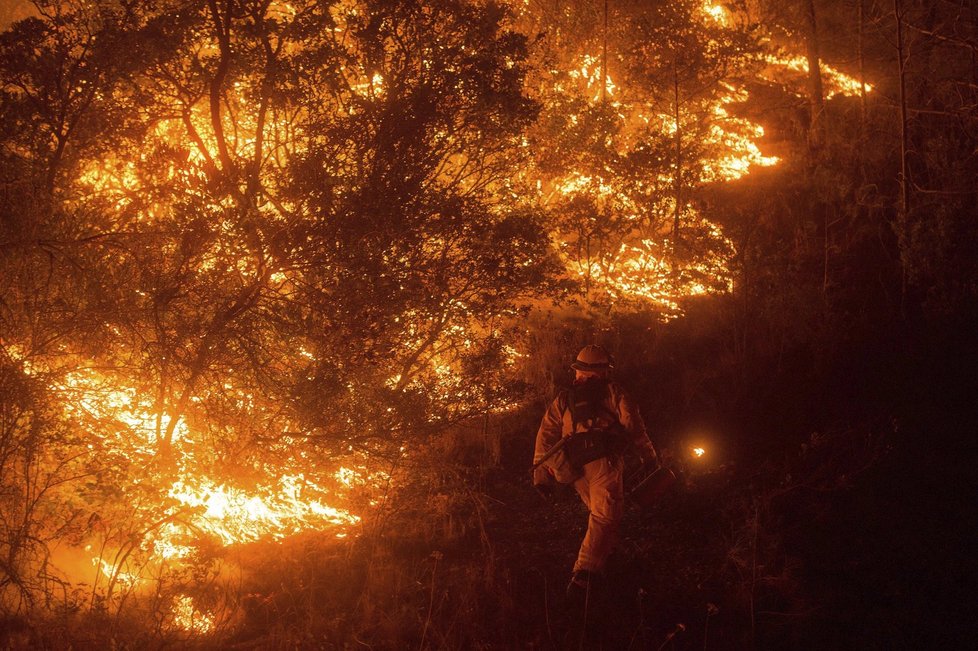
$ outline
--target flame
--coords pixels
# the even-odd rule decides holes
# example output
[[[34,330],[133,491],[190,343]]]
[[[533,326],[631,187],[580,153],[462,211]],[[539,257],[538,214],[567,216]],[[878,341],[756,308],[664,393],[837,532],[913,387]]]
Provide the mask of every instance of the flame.
[[[307,529],[328,529],[342,538],[361,518],[331,503],[343,497],[294,467],[269,469],[273,480],[242,487],[217,476],[185,418],[179,419],[169,440],[179,464],[172,476],[134,476],[120,478],[121,494],[153,487],[169,500],[161,514],[159,504],[135,507],[145,521],[161,522],[145,533],[135,549],[143,556],[139,571],[114,565],[100,556],[91,560],[101,573],[126,586],[136,586],[153,567],[187,558],[193,550],[193,541],[202,534],[212,536],[227,546],[265,538],[278,539]],[[206,97],[171,112],[182,116],[157,121],[136,159],[123,161],[109,157],[89,163],[77,178],[78,202],[95,197],[116,211],[128,211],[138,220],[147,224],[168,217],[167,206],[147,201],[152,182],[175,182],[191,195],[204,179],[208,164],[218,159],[218,145]],[[159,451],[161,432],[167,431],[171,418],[161,406],[121,375],[82,369],[67,374],[53,389],[62,395],[68,415],[100,424],[88,449],[126,460],[133,468],[147,468]],[[259,80],[238,80],[228,89],[221,117],[225,133],[235,135],[226,142],[232,159],[245,161],[255,155],[258,125],[256,109],[249,97]],[[305,140],[297,124],[271,117],[264,122],[266,157],[270,165],[283,165],[302,148]],[[199,272],[224,268],[248,275],[256,273],[254,262],[227,248],[236,239],[230,223],[218,225],[227,242],[218,241],[200,257]],[[382,98],[385,89],[383,76],[345,67],[340,71],[347,77],[352,91],[363,98]],[[194,610],[191,598],[184,597],[174,603],[174,625],[197,632],[208,631],[212,623]],[[153,180],[139,172],[156,150],[169,151],[171,160]],[[342,467],[335,478],[338,489],[351,488],[357,478],[369,476],[365,468]],[[330,7],[340,31],[346,28],[346,18],[357,15],[357,2],[339,2]],[[297,10],[288,3],[275,1],[267,10],[278,20],[293,20]],[[254,396],[225,382],[224,391],[238,396],[241,407],[254,408]],[[282,286],[290,279],[280,271],[272,274],[271,281]],[[215,207],[233,208],[232,198],[223,196]],[[211,39],[203,45],[204,50],[216,54],[218,45]],[[300,347],[297,354],[306,359],[315,359],[311,353]],[[276,208],[267,204],[261,210],[274,212]],[[174,99],[175,104],[191,100]]]
[[[97,557],[92,559],[93,564],[107,577],[116,581],[125,586],[130,587],[142,582],[146,582],[145,578],[136,573],[122,571],[119,567],[102,558]]]
[[[369,78],[363,77],[351,84],[351,88],[358,96],[369,98],[379,98],[383,96],[384,92],[384,80],[382,75],[375,73]]]
[[[867,93],[873,91],[874,87],[870,84],[859,80],[838,70],[822,60],[819,64],[819,68],[826,85],[826,98],[830,99],[838,95],[847,96],[855,96],[861,94],[864,88]],[[794,72],[802,73],[807,75],[809,71],[809,65],[807,57],[799,55],[790,56],[786,55],[770,54],[764,57],[766,61],[774,67]]]
[[[644,300],[657,306],[666,312],[666,318],[679,315],[682,311],[677,298],[732,291],[733,282],[725,256],[713,254],[686,265],[680,270],[670,261],[669,244],[646,239],[635,245],[622,244],[617,254],[590,265],[579,266],[578,273],[582,278],[589,275],[591,282],[599,284],[616,300]],[[702,220],[710,237],[715,238],[721,248],[732,251],[732,243],[721,235],[718,226]]]
[[[112,563],[101,555],[91,558],[96,571],[129,588],[147,582],[150,571],[188,558],[202,533],[228,545],[283,538],[307,530],[328,530],[343,539],[361,517],[337,506],[345,490],[378,476],[353,463],[341,466],[332,477],[312,477],[295,463],[272,466],[261,481],[233,483],[203,458],[201,435],[182,418],[176,422],[171,442],[178,460],[172,476],[142,476],[137,469],[148,468],[161,446],[160,432],[167,430],[171,419],[145,388],[121,374],[82,368],[63,375],[51,388],[62,396],[67,414],[91,425],[91,453],[122,457],[135,470],[118,481],[122,499],[151,485],[160,500],[151,504],[135,503],[136,520],[159,522],[136,542],[141,562]],[[109,157],[88,163],[77,179],[77,202],[97,197],[108,210],[131,213],[140,222],[151,223],[168,217],[169,207],[152,199],[151,183],[176,181],[188,193],[195,193],[218,149],[207,98],[201,96],[178,117],[157,121],[137,159],[125,161]],[[696,214],[692,206],[683,206],[686,222],[702,230],[718,252],[679,268],[670,260],[669,243],[636,233],[596,261],[576,261],[563,251],[569,269],[599,286],[615,301],[643,300],[677,315],[680,297],[731,290],[732,281],[727,262],[734,248],[717,226]],[[728,87],[707,107],[712,121],[704,139],[722,154],[704,164],[701,183],[740,179],[754,167],[776,165],[778,158],[764,155],[756,142],[765,135],[762,126],[731,114],[730,105],[748,100],[745,90]],[[613,143],[624,153],[641,133],[676,134],[683,122],[626,99],[598,56],[585,53],[572,59],[565,74],[592,103],[605,98],[623,124],[621,141]],[[413,384],[431,382],[436,397],[448,403],[479,404],[478,388],[465,386],[458,370],[459,352],[472,348],[474,335],[470,327],[451,326],[411,380]],[[553,178],[535,180],[545,202],[582,194],[610,201],[631,221],[639,222],[640,202],[621,193],[610,174],[569,169]],[[244,160],[254,157],[260,126],[250,97],[258,80],[237,81],[227,94],[222,127],[236,136],[227,143],[233,159]],[[303,149],[306,139],[299,126],[282,118],[266,120],[265,156],[270,165],[284,166]],[[214,617],[198,611],[191,596],[182,595],[173,600],[171,615],[173,627],[202,635],[214,630]],[[342,67],[341,73],[359,102],[384,99],[388,84],[381,74],[356,67]],[[242,274],[256,274],[255,264],[217,242],[202,255],[198,272],[217,270],[221,264]],[[827,65],[823,65],[829,96],[873,89]],[[338,33],[347,29],[347,18],[359,14],[355,0],[344,0],[330,5]],[[771,54],[766,60],[773,68],[807,73],[807,58]],[[176,152],[153,180],[141,172],[156,149]],[[705,18],[727,26],[732,18],[724,7],[708,0],[702,6]],[[248,408],[254,408],[254,396],[228,382],[222,388]],[[269,10],[285,22],[297,13],[289,3],[275,2]],[[669,186],[673,179],[666,173],[638,184],[643,191],[653,184]],[[214,224],[229,241],[235,239],[231,223]],[[270,281],[281,286],[295,279],[277,270]],[[403,347],[418,346],[425,334],[413,331]],[[35,361],[23,359],[25,373],[44,371]],[[315,354],[297,345],[296,356],[314,362]],[[513,364],[521,353],[508,346],[505,364]],[[216,208],[233,208],[230,197],[216,199]],[[13,359],[24,356],[21,348],[6,346]],[[399,374],[387,382],[392,388],[402,382]],[[203,50],[214,52],[218,47],[212,39]],[[706,450],[697,446],[692,453],[701,458]],[[667,211],[675,207],[666,200],[661,207]],[[274,214],[277,209],[270,205],[260,208]],[[554,81],[554,88],[561,92],[563,81]]]
[[[728,10],[724,7],[709,0],[705,0],[700,9],[709,17],[722,26],[726,27],[730,25],[730,15]]]
[[[203,511],[193,522],[195,527],[218,538],[226,545],[254,541],[266,536],[277,539],[308,529],[334,525],[359,524],[360,518],[344,510],[329,506],[318,499],[326,494],[325,489],[308,480],[301,474],[282,476],[276,485],[266,486],[259,491],[249,492],[204,480],[183,479],[174,483],[168,495],[182,504]]]
[[[602,99],[602,71],[601,57],[589,54],[582,54],[578,60],[578,67],[570,69],[568,76],[572,79],[583,81],[586,87],[593,92],[592,101],[596,102]],[[605,97],[611,97],[618,88],[612,79],[611,75],[604,71],[604,85]]]
[[[710,126],[707,141],[725,152],[721,157],[706,161],[702,178],[703,182],[736,180],[748,174],[752,166],[766,167],[776,165],[779,161],[778,157],[763,155],[755,140],[765,136],[763,127],[746,119],[731,116],[726,106],[733,103],[745,102],[748,98],[747,90],[737,90],[727,85],[727,91],[712,108],[714,119]]]
[[[828,88],[826,97],[831,98],[837,95],[850,96],[858,95],[864,91],[869,92],[873,90],[873,86],[844,73],[821,60],[820,70],[827,83]],[[808,74],[809,68],[807,57],[799,55],[769,54],[763,57],[768,63],[781,68],[801,73]],[[725,7],[712,0],[704,0],[701,6],[701,11],[723,27],[729,27],[733,23],[731,12]]]
[[[715,225],[696,215],[692,205],[682,207],[683,222],[700,220],[717,246],[712,253],[680,270],[673,267],[664,242],[656,244],[643,232],[639,243],[634,242],[639,232],[625,233],[617,251],[586,260],[575,257],[572,236],[565,235],[561,246],[565,261],[572,273],[602,287],[613,300],[644,300],[675,314],[680,313],[679,298],[717,291],[728,291],[733,287],[728,262],[735,249]],[[749,100],[748,90],[721,82],[722,90],[703,107],[711,115],[704,133],[686,133],[686,117],[653,112],[643,102],[616,97],[617,87],[609,74],[605,74],[607,103],[616,111],[620,121],[620,132],[606,142],[624,156],[648,132],[674,137],[680,131],[683,138],[697,137],[713,155],[701,163],[700,183],[727,182],[742,178],[758,167],[769,167],[779,163],[779,157],[764,154],[757,142],[766,135],[761,125],[732,113],[731,106]],[[642,211],[636,201],[618,187],[611,171],[607,174],[569,169],[551,179],[535,178],[535,184],[544,203],[576,196],[590,197],[597,206],[607,206],[614,199],[616,215],[637,224]],[[570,92],[563,79],[575,80],[592,103],[601,99],[602,57],[586,53],[573,60],[562,79],[560,69],[550,71],[554,78],[552,89],[558,93]],[[828,98],[871,91],[872,87],[822,62],[821,66]],[[660,215],[676,211],[675,201],[669,198],[675,175],[674,171],[659,172],[656,178],[635,184],[643,193],[653,183],[660,198]],[[734,21],[732,12],[716,0],[704,0],[699,7],[704,21],[712,21],[724,28],[731,27]],[[772,68],[807,73],[807,58],[799,55],[769,54],[764,58]],[[578,124],[579,116],[572,114],[566,118],[573,124]],[[680,271],[686,272],[686,278],[676,278]]]
[[[182,595],[174,600],[171,609],[171,620],[172,626],[178,629],[202,635],[211,632],[214,628],[214,620],[211,616],[204,614],[197,610],[191,597],[186,595]]]
[[[334,489],[299,471],[279,473],[270,468],[269,475],[278,477],[246,488],[212,477],[213,468],[205,462],[198,442],[200,438],[182,419],[176,426],[172,441],[178,468],[163,474],[139,472],[119,477],[117,487],[125,502],[129,496],[155,492],[167,499],[146,500],[133,497],[134,523],[160,522],[147,530],[137,523],[140,534],[124,534],[124,541],[107,537],[101,545],[86,545],[94,567],[114,585],[129,589],[147,585],[151,578],[176,567],[191,555],[201,535],[212,536],[225,546],[267,539],[278,540],[305,530],[330,530],[339,538],[346,537],[361,517],[330,503],[343,498],[342,491],[363,484],[378,484],[386,478],[368,473],[365,467],[350,464],[339,467],[328,479],[336,484]],[[87,447],[91,454],[121,460],[132,469],[149,467],[159,448],[158,433],[168,420],[155,414],[155,403],[146,399],[117,372],[83,368],[68,373],[50,389],[61,398],[66,413],[91,435]],[[197,633],[210,631],[213,621],[195,610],[190,597],[183,597],[174,603],[173,626]],[[119,545],[131,547],[121,561],[110,561]],[[224,391],[248,396],[226,381]],[[40,372],[51,371],[35,361],[31,366]]]

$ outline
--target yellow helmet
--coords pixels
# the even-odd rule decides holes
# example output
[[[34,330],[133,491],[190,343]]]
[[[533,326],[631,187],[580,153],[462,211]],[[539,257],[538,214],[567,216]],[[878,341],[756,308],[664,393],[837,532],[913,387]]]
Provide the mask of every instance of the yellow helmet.
[[[610,370],[614,365],[614,361],[611,355],[602,347],[594,344],[583,347],[577,356],[576,360],[571,364],[571,368],[582,371],[597,371]]]

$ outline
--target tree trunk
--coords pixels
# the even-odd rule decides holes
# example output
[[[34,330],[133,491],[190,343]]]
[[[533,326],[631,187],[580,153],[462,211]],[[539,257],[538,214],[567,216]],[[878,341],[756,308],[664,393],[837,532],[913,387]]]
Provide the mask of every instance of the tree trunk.
[[[608,0],[604,0],[603,11],[603,34],[602,53],[601,76],[601,90],[600,97],[603,104],[606,100],[607,80],[608,30]]]
[[[867,119],[867,91],[865,79],[864,38],[864,0],[857,0],[858,7],[857,26],[857,48],[858,70],[860,86],[860,135],[862,140],[865,140],[865,134]]]
[[[822,117],[824,106],[824,98],[820,67],[820,56],[818,44],[818,35],[815,0],[807,0],[806,11],[807,26],[806,33],[807,56],[809,72],[809,100],[810,106],[809,145],[813,152],[821,146],[822,140]]]
[[[908,216],[910,208],[910,202],[907,160],[908,152],[907,104],[906,95],[906,66],[904,38],[902,21],[901,0],[894,0],[893,4],[896,27],[899,92],[900,126],[900,174],[899,179],[900,197],[897,209],[896,228],[901,259],[901,307],[905,309],[907,290],[909,259],[909,245]]]
[[[682,154],[682,133],[680,125],[680,97],[678,61],[674,65],[674,109],[675,131],[674,143],[675,148],[674,189],[675,211],[674,209],[673,244],[674,249],[678,246],[680,234],[680,226],[682,215],[682,169],[683,165]]]
[[[589,306],[590,302],[591,275],[592,273],[590,233],[588,233],[585,240],[586,275],[585,276],[585,301]]]

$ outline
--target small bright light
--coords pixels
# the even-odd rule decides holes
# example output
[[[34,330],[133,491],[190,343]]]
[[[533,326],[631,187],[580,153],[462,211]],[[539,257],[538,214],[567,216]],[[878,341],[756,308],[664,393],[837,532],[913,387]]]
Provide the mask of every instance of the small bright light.
[[[695,447],[697,448],[693,448],[693,454],[697,457],[702,457],[705,453],[705,449],[700,447]]]

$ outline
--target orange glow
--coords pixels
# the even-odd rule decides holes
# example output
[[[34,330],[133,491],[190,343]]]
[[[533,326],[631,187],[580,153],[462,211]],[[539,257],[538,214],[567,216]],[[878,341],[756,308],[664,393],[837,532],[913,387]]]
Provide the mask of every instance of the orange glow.
[[[88,368],[69,373],[51,389],[63,399],[67,413],[78,423],[94,423],[89,451],[121,459],[134,468],[145,469],[130,476],[117,478],[120,495],[138,495],[153,487],[170,501],[157,500],[145,503],[133,496],[132,500],[136,521],[160,521],[156,526],[143,530],[128,553],[120,553],[111,540],[85,546],[97,571],[109,581],[107,585],[140,590],[164,569],[177,566],[191,555],[201,535],[213,536],[224,546],[252,542],[262,538],[279,539],[306,530],[332,531],[337,538],[345,538],[360,521],[360,517],[332,503],[344,500],[343,491],[365,483],[378,484],[387,477],[371,476],[364,467],[349,464],[339,467],[329,480],[336,488],[326,487],[297,468],[243,488],[215,478],[198,435],[181,419],[176,425],[171,443],[178,465],[163,472],[146,472],[159,450],[158,432],[166,427],[167,417],[157,417],[154,406],[120,376]],[[174,603],[173,626],[195,633],[211,631],[212,619],[194,610],[191,598],[182,597]],[[234,385],[225,383],[225,389],[235,393]]]
[[[106,584],[137,592],[175,568],[185,567],[203,542],[228,546],[281,539],[306,531],[324,531],[337,538],[355,537],[365,513],[353,513],[351,494],[388,483],[391,476],[371,470],[363,458],[350,453],[323,461],[274,457],[289,444],[284,425],[263,434],[280,445],[252,464],[232,465],[218,455],[230,453],[216,444],[250,436],[248,418],[262,411],[261,392],[221,377],[211,389],[246,415],[237,422],[210,424],[206,392],[189,380],[187,406],[177,407],[181,379],[168,377],[163,354],[158,368],[140,359],[132,363],[152,379],[127,375],[126,360],[81,360],[75,369],[51,380],[50,388],[83,441],[82,452],[123,473],[113,479],[113,495],[128,520],[89,527],[84,566],[97,577],[92,592]],[[557,247],[567,274],[612,305],[652,306],[667,320],[682,315],[684,298],[732,291],[734,245],[685,192],[673,191],[674,180],[692,185],[733,181],[780,160],[761,151],[764,127],[738,115],[734,105],[748,101],[747,91],[726,84],[696,109],[707,127],[691,134],[694,119],[628,96],[593,53],[576,52],[566,58],[551,91],[574,86],[582,99],[566,120],[576,127],[588,119],[585,110],[604,100],[620,130],[601,143],[613,157],[638,152],[636,143],[699,138],[710,156],[686,176],[681,158],[640,168],[627,191],[614,167],[571,162],[545,174],[529,162],[519,170],[534,208],[542,213],[582,197],[626,224],[595,253],[581,254],[577,234],[559,233]],[[202,282],[221,271],[243,280],[258,279],[262,262],[239,245],[236,194],[245,184],[226,168],[229,190],[212,191],[215,166],[246,167],[256,156],[262,199],[275,195],[276,173],[309,149],[313,135],[302,132],[302,119],[273,112],[259,120],[254,98],[260,79],[233,77],[222,97],[220,116],[212,116],[207,94],[176,93],[128,161],[120,154],[83,162],[69,199],[82,205],[91,200],[119,223],[138,222],[142,227],[166,222],[185,198],[204,208],[206,229],[218,234],[187,259],[181,272]],[[396,321],[419,323],[390,348],[402,360],[418,349],[423,352],[407,370],[391,364],[386,389],[424,389],[427,395],[461,412],[490,413],[517,406],[501,398],[487,406],[484,388],[465,381],[461,361],[476,348],[481,332],[468,307],[455,298],[449,306],[462,325],[450,323],[434,334],[423,331],[427,316],[405,312]],[[382,104],[400,85],[395,73],[352,64],[337,67],[345,99],[334,110],[343,117],[372,101]],[[173,628],[202,635],[214,631],[215,617],[198,610],[190,595],[174,598],[169,621]],[[691,260],[680,260],[670,227],[673,214],[685,232],[695,232],[701,253]],[[825,65],[828,97],[873,89]],[[338,34],[364,9],[356,0],[341,0],[328,6]],[[301,271],[266,270],[270,290],[284,296],[302,280]],[[769,55],[766,62],[779,71],[807,72],[805,57]],[[728,26],[732,15],[722,5],[704,0],[701,19]],[[272,222],[290,213],[295,207],[270,200],[253,208]],[[273,2],[267,13],[270,20],[291,22],[298,11],[288,2]],[[440,177],[451,178],[470,163],[461,153],[448,155]],[[297,342],[288,354],[303,365],[318,362],[316,353]],[[515,367],[523,353],[508,344],[501,355],[503,367]],[[147,327],[135,335],[152,346],[166,347],[158,333]],[[218,54],[218,43],[208,36],[197,44],[204,58]],[[33,375],[52,371],[24,358],[23,372]],[[180,196],[163,200],[155,186],[169,183]],[[446,128],[436,133],[439,144],[450,141],[454,133]],[[24,349],[5,344],[8,353],[19,361]],[[167,243],[162,252],[172,259],[179,244]],[[433,239],[430,246],[437,252],[449,246]],[[451,419],[436,406],[432,419]],[[166,352],[185,360],[192,350]],[[704,457],[705,448],[696,447],[693,456]],[[221,144],[232,164],[221,160]]]
[[[196,609],[192,598],[186,595],[182,595],[173,602],[171,613],[172,626],[177,629],[198,634],[206,634],[212,631],[214,627],[214,622],[213,618],[200,612]]]
[[[198,514],[194,521],[197,528],[219,538],[226,545],[254,541],[266,535],[276,539],[308,529],[357,524],[361,519],[344,510],[332,507],[322,502],[326,491],[300,474],[283,476],[274,484],[263,486],[252,492],[216,484],[205,479],[182,479],[174,483],[168,494],[185,506],[194,507]]]
[[[726,8],[709,0],[705,0],[701,8],[704,13],[719,24],[723,26],[730,26],[730,14]]]
[[[567,74],[573,79],[583,81],[591,93],[591,98],[595,103],[602,98],[602,74],[601,57],[589,54],[584,54],[579,58],[580,63],[578,68],[570,70]],[[605,73],[605,99],[613,96],[617,88],[610,75]]]
[[[101,571],[103,575],[110,579],[113,579],[124,586],[133,586],[146,580],[137,574],[121,571],[118,567],[114,566],[105,559],[97,558],[93,558],[91,562]]]
[[[826,92],[826,98],[831,98],[838,95],[845,96],[852,96],[859,95],[864,87],[866,92],[873,92],[873,86],[868,83],[864,83],[842,72],[822,61],[819,65],[820,71],[825,84]],[[782,55],[766,55],[765,60],[777,69],[787,70],[808,75],[809,65],[807,57],[799,55],[790,56]]]

